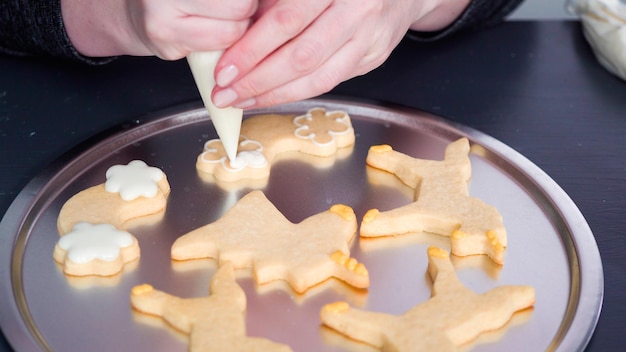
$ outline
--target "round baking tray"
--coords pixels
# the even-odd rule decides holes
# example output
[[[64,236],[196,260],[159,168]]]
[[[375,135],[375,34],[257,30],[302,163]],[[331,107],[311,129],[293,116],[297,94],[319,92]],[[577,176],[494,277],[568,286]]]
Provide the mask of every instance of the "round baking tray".
[[[418,158],[441,159],[446,144],[466,136],[472,145],[470,195],[496,206],[503,216],[509,239],[504,266],[499,267],[481,256],[452,259],[462,283],[479,293],[501,285],[530,285],[536,288],[535,308],[519,313],[502,329],[484,334],[463,349],[477,351],[536,350],[583,351],[592,335],[600,313],[603,295],[603,269],[595,239],[586,221],[571,199],[549,176],[515,150],[478,131],[420,111],[395,106],[328,99],[312,99],[265,109],[246,111],[246,116],[264,113],[302,114],[315,107],[349,112],[356,132],[356,144],[352,149],[322,163],[293,155],[274,163],[267,183],[234,188],[212,182],[197,173],[194,163],[205,142],[216,136],[207,112],[196,103],[149,115],[144,122],[106,133],[75,148],[27,185],[8,210],[0,224],[0,325],[12,346],[18,351],[132,350],[187,351],[186,338],[159,320],[133,311],[129,303],[129,291],[135,284],[148,283],[164,291],[183,297],[207,296],[209,281],[216,268],[211,259],[177,263],[169,259],[169,247],[178,236],[214,221],[248,191],[259,187],[289,220],[296,223],[336,203],[352,206],[359,220],[370,207],[386,210],[412,201],[412,192],[390,175],[379,174],[364,165],[369,145],[390,144],[394,149]],[[368,267],[372,284],[368,290],[355,290],[332,278],[299,296],[281,282],[257,286],[246,270],[238,270],[238,281],[247,295],[246,327],[250,336],[263,336],[289,345],[296,351],[317,351],[374,350],[368,346],[356,343],[321,325],[318,312],[324,304],[342,299],[363,309],[399,314],[430,297],[431,283],[426,272],[426,249],[431,243],[449,250],[447,237],[417,234],[382,241],[354,241],[351,254]],[[57,239],[56,218],[61,205],[75,193],[104,181],[104,173],[110,165],[127,163],[136,158],[165,171],[172,188],[165,216],[159,222],[130,230],[139,240],[142,253],[137,264],[112,278],[74,278],[65,276],[51,257]]]

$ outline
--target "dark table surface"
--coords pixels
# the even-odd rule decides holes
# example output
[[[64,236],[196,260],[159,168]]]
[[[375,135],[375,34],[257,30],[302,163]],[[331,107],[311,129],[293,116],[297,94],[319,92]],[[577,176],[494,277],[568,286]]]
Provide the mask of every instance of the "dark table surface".
[[[598,65],[582,35],[580,23],[573,21],[506,22],[487,30],[459,35],[444,41],[427,44],[404,41],[382,67],[364,76],[349,81],[334,89],[332,95],[394,103],[428,111],[489,134],[518,151],[544,170],[567,192],[582,212],[595,235],[602,258],[605,278],[604,304],[595,333],[586,351],[620,351],[626,343],[626,307],[623,296],[626,291],[626,114],[626,83],[611,75]],[[165,62],[155,58],[121,58],[106,66],[92,67],[49,60],[0,57],[0,214],[4,214],[23,187],[49,164],[82,141],[113,126],[136,123],[142,115],[180,104],[200,99],[185,61]],[[0,350],[11,350],[6,340],[0,335]]]

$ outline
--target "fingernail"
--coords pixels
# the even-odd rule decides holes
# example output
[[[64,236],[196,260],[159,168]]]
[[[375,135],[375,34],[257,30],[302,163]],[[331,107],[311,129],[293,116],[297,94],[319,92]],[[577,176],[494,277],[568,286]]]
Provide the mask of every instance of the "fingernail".
[[[225,87],[229,85],[237,76],[239,72],[238,71],[237,67],[233,65],[228,65],[219,71],[216,77],[216,82],[218,86]]]
[[[236,108],[243,109],[256,105],[256,100],[253,98],[249,98],[235,105]]]
[[[238,98],[237,93],[233,90],[229,88],[227,89],[221,90],[215,93],[213,97],[213,103],[216,107],[223,108],[228,106]]]

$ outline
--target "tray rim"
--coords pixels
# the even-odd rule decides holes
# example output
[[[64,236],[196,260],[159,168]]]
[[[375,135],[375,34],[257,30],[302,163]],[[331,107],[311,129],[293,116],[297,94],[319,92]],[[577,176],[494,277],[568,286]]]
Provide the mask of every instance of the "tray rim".
[[[571,235],[562,240],[568,242],[565,247],[571,268],[570,281],[581,283],[571,290],[565,318],[548,350],[565,351],[581,351],[585,349],[595,330],[602,308],[604,289],[604,278],[601,258],[595,238],[585,218],[569,195],[547,174],[523,155],[493,137],[470,127],[450,121],[441,116],[417,109],[390,103],[342,97],[323,97],[259,109],[247,110],[245,116],[269,112],[277,113],[321,106],[333,109],[386,112],[395,116],[401,114],[403,123],[417,122],[414,115],[427,119],[441,132],[465,136],[478,147],[479,156],[490,161],[504,160],[514,167],[516,182],[520,176],[527,181],[523,186],[536,188],[536,192],[530,192],[543,209],[554,211],[556,218],[551,217],[551,221],[559,220],[556,226],[561,234],[565,231]],[[20,288],[15,288],[15,282],[21,280],[18,276],[21,256],[15,254],[20,254],[30,234],[20,236],[24,228],[35,222],[29,216],[41,203],[40,199],[50,191],[48,187],[62,170],[97,151],[98,146],[115,142],[123,144],[134,140],[137,129],[149,131],[140,133],[142,138],[148,138],[152,134],[207,119],[207,114],[199,100],[174,106],[147,114],[140,119],[105,130],[78,144],[45,168],[22,189],[7,210],[0,222],[0,278],[10,278],[9,283],[0,282],[0,298],[5,304],[0,305],[0,328],[12,347],[21,350],[46,350],[45,341],[32,321],[27,321],[20,305],[27,305],[24,298],[19,296]]]

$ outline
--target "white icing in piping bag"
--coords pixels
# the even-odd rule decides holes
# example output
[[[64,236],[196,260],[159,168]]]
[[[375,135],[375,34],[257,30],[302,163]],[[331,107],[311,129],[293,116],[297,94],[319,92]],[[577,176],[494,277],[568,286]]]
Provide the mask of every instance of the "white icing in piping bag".
[[[195,52],[191,53],[187,56],[187,60],[192,72],[194,79],[206,108],[212,120],[218,135],[225,149],[227,155],[230,160],[235,160],[236,155],[242,119],[243,110],[231,107],[221,109],[216,107],[213,103],[211,97],[212,91],[216,84],[214,74],[216,64],[224,51],[210,51],[208,52]]]

